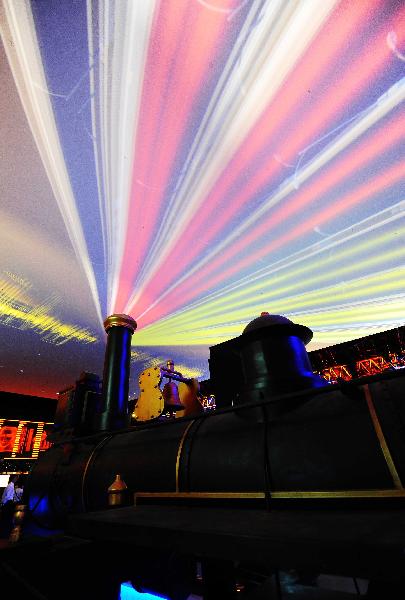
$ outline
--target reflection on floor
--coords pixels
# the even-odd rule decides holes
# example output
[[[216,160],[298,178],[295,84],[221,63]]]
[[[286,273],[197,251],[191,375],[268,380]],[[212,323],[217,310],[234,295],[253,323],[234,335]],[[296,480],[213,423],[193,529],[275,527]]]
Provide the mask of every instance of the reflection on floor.
[[[296,600],[349,600],[367,595],[368,581],[363,579],[323,574],[318,575],[300,574],[295,571],[279,572],[280,587],[277,586],[275,577],[268,579],[265,585],[255,590],[247,590],[246,600],[255,599],[259,600],[265,597],[271,600],[285,600],[289,598]],[[136,592],[129,582],[122,584],[120,600],[150,600],[163,597],[147,593]],[[203,600],[203,596],[196,594],[190,594],[187,600]],[[246,595],[241,593],[241,599]]]
[[[147,593],[140,593],[135,590],[129,582],[121,584],[120,600],[153,600],[159,598],[165,600],[162,596],[159,596]]]

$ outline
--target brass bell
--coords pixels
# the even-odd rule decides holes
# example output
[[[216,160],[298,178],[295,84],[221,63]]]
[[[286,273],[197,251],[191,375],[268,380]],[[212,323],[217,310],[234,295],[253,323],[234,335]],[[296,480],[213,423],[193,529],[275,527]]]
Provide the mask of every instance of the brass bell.
[[[176,384],[172,380],[164,385],[162,393],[164,400],[164,411],[174,412],[179,410],[183,410],[184,407],[180,400],[178,388]]]
[[[170,378],[169,372],[175,373],[174,368],[174,362],[168,359],[166,368],[167,374],[165,375],[169,377],[169,382],[165,384],[163,388],[162,393],[164,400],[164,411],[171,413],[184,409],[184,407],[180,400],[178,388],[176,384]]]

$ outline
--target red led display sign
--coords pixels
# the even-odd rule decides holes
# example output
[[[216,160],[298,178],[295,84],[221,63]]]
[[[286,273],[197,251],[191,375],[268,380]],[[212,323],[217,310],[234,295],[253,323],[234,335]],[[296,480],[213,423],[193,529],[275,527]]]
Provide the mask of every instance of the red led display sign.
[[[48,440],[48,435],[52,429],[52,423],[37,422],[13,420],[0,419],[0,458],[37,458],[40,451],[43,451],[49,448],[51,444]]]

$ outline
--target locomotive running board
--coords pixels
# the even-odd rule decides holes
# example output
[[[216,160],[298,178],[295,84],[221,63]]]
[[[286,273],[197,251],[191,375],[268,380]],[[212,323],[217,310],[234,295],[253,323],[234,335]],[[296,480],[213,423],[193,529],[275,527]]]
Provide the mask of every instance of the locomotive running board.
[[[265,500],[266,498],[275,499],[333,499],[378,498],[398,498],[405,497],[405,489],[373,489],[371,490],[345,490],[323,491],[270,491],[267,497],[266,492],[162,492],[138,492],[134,493],[134,504],[136,505],[139,499],[197,499],[201,500],[205,499],[220,500]]]

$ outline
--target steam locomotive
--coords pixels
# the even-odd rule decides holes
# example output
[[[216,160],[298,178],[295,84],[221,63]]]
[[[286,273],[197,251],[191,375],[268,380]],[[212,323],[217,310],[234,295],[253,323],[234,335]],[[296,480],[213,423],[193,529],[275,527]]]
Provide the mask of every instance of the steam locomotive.
[[[139,378],[141,394],[132,418],[128,411],[128,389],[131,338],[137,324],[128,315],[112,315],[106,319],[107,344],[101,397],[93,390],[61,401],[55,423],[54,445],[38,459],[27,484],[29,513],[39,529],[55,532],[60,531],[103,545],[110,542],[119,554],[126,555],[137,547],[137,567],[130,563],[131,581],[139,577],[159,590],[168,588],[154,585],[164,572],[172,582],[182,580],[174,569],[167,543],[163,539],[167,523],[155,519],[172,516],[179,535],[189,527],[188,518],[224,521],[224,511],[239,520],[241,534],[232,529],[236,545],[218,556],[214,548],[208,551],[195,532],[177,555],[176,564],[184,564],[184,557],[203,556],[207,581],[215,581],[215,592],[206,592],[205,598],[233,597],[235,589],[216,597],[222,580],[228,588],[227,564],[254,556],[257,564],[266,553],[264,544],[257,553],[247,542],[242,523],[254,527],[255,518],[265,530],[264,516],[274,510],[288,510],[289,519],[301,518],[308,505],[343,510],[378,504],[399,503],[400,511],[405,494],[405,371],[399,370],[332,385],[313,372],[305,346],[313,336],[311,330],[282,316],[265,313],[250,322],[239,337],[211,348],[210,371],[224,386],[232,363],[238,370],[240,385],[234,390],[230,384],[229,400],[214,411],[202,411],[196,381],[185,379],[169,365],[144,371]],[[186,598],[177,588],[170,598]],[[169,382],[161,389],[163,378]]]

